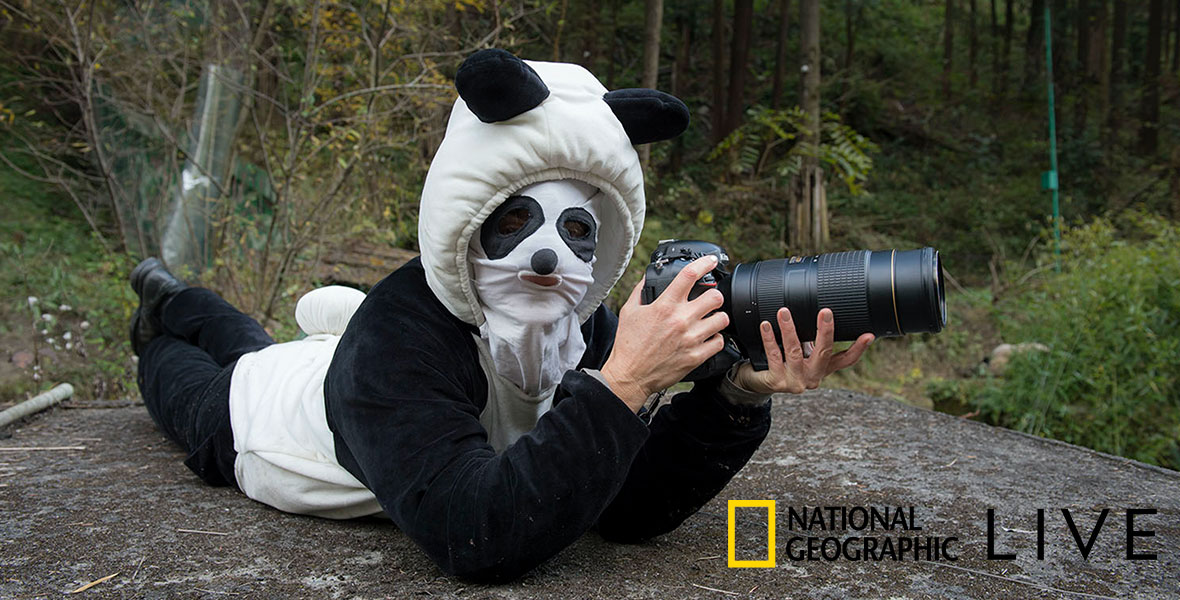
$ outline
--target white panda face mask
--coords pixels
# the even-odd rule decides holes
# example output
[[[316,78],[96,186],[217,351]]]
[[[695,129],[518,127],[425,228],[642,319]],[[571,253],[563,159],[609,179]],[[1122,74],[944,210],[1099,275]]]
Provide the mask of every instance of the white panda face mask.
[[[510,315],[522,323],[548,324],[572,314],[592,283],[599,220],[592,199],[599,191],[592,186],[575,180],[558,180],[538,183],[523,188],[503,202],[483,224],[472,244],[473,283],[485,311]]]
[[[513,194],[492,213],[471,241],[468,258],[472,268],[472,282],[486,317],[480,336],[487,340],[496,372],[531,396],[548,394],[566,371],[575,368],[585,350],[576,310],[592,283],[599,221],[597,199],[602,197],[596,188],[576,180],[554,180],[530,185]]]

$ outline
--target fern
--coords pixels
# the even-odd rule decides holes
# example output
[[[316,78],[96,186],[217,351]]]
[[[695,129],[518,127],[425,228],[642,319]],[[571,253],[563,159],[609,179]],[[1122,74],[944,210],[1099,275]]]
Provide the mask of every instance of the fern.
[[[799,106],[778,110],[755,106],[748,111],[746,122],[717,144],[708,156],[710,160],[726,159],[729,173],[755,180],[770,175],[777,178],[790,179],[799,174],[804,157],[814,157],[855,195],[862,194],[873,164],[870,154],[880,150],[875,144],[841,121],[837,114],[829,112],[822,116],[820,143],[818,149],[799,140],[811,132],[807,128],[807,116]]]

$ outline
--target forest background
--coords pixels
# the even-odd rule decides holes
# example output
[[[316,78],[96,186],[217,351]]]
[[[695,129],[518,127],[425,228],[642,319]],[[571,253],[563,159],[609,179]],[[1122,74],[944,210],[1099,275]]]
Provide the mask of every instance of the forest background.
[[[666,90],[687,102],[694,120],[684,137],[642,149],[648,181],[648,221],[631,269],[609,303],[633,286],[657,240],[676,236],[717,241],[738,261],[838,250],[937,247],[947,268],[949,322],[944,332],[881,340],[855,368],[827,380],[829,386],[856,389],[1180,469],[1180,45],[1180,0],[710,0],[488,0],[351,2],[334,0],[0,0],[0,346],[0,405],[18,401],[61,380],[74,383],[81,406],[137,401],[126,325],[137,303],[125,276],[140,258],[160,253],[176,223],[202,222],[172,249],[172,266],[259,318],[280,341],[296,336],[292,306],[302,293],[326,282],[370,286],[383,265],[416,250],[416,210],[421,185],[455,95],[450,81],[463,57],[480,48],[501,46],[525,58],[583,63],[611,89],[644,86]],[[1055,241],[1051,194],[1041,186],[1050,161],[1047,67],[1052,65],[1062,238]],[[1002,343],[1023,344],[1010,354],[992,351]],[[1053,49],[1046,54],[1046,7]]]

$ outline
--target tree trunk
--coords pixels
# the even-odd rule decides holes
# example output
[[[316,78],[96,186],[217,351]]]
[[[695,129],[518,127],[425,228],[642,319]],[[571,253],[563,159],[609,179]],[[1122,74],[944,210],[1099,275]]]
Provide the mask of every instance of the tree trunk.
[[[978,43],[978,39],[976,26],[977,0],[970,0],[969,5],[970,12],[969,17],[969,66],[968,70],[969,76],[969,89],[974,90],[977,84],[977,71],[976,64]]]
[[[1104,145],[1108,147],[1116,147],[1122,123],[1123,99],[1123,93],[1127,53],[1126,42],[1128,9],[1126,0],[1113,0],[1113,11],[1112,38],[1110,62],[1108,110],[1106,114],[1106,125],[1107,133]]]
[[[1109,84],[1109,57],[1107,40],[1109,24],[1109,8],[1107,0],[1092,0],[1089,50],[1086,69],[1088,77],[1092,85],[1096,85],[1097,89],[1088,95],[1088,101],[1093,102],[1096,98],[1099,109],[1097,114],[1098,126],[1102,126],[1102,120],[1108,112]]]
[[[680,97],[686,96],[691,71],[689,67],[693,40],[693,23],[695,19],[695,10],[677,19],[678,29],[677,47],[672,72],[670,87],[670,93],[675,96]]]
[[[660,43],[663,7],[663,0],[645,0],[645,17],[643,67],[641,83],[641,87],[654,89],[658,87],[658,78]]]
[[[1180,71],[1180,0],[1177,0],[1174,10],[1175,19],[1173,24],[1174,33],[1172,57],[1171,67],[1172,71]]]
[[[741,125],[744,114],[744,94],[746,83],[746,76],[749,69],[749,54],[753,14],[753,0],[735,0],[734,29],[731,41],[729,84],[725,125],[723,135],[728,135]]]
[[[658,81],[661,25],[662,25],[663,0],[646,0],[645,18],[643,66],[641,87],[654,89],[658,88]],[[640,151],[641,162],[646,168],[650,158],[650,145],[645,144]]]
[[[811,253],[821,250],[827,238],[827,215],[826,198],[823,192],[823,174],[814,155],[820,141],[821,130],[820,107],[821,58],[820,45],[820,9],[819,0],[802,0],[801,4],[802,96],[803,109],[807,118],[807,129],[801,137],[801,141],[808,148],[800,174],[790,198],[788,218],[792,220],[792,235],[789,244],[792,248]]]
[[[789,14],[790,0],[779,0],[779,23],[776,44],[776,56],[772,87],[771,106],[774,110],[780,108],[785,76],[786,62],[787,33],[789,22]]]
[[[566,22],[566,18],[569,0],[562,0],[555,34],[553,39],[552,58],[552,62],[562,62],[561,41]]]
[[[803,143],[817,145],[819,140],[820,118],[821,53],[820,46],[820,9],[819,0],[801,0],[801,45],[802,63],[801,68],[802,76],[802,107],[807,117],[808,130],[802,138]]]
[[[610,0],[611,4],[611,30],[607,66],[607,82],[606,87],[612,90],[616,88],[615,84],[616,66],[618,59],[616,53],[618,41],[618,28],[619,6],[622,0]]]
[[[946,0],[945,5],[944,34],[944,48],[943,67],[941,80],[943,98],[949,98],[951,94],[951,77],[953,62],[953,34],[954,8],[955,0]]]
[[[725,23],[724,0],[714,0],[713,9],[713,20],[712,43],[713,50],[712,73],[712,135],[714,143],[720,142],[724,137],[725,118],[724,93],[724,29]]]
[[[680,98],[688,97],[689,66],[693,36],[693,24],[695,20],[695,11],[691,7],[689,14],[678,19],[679,23],[679,36],[670,89],[671,94]],[[674,172],[680,170],[683,160],[685,141],[683,136],[677,136],[673,141],[669,162],[669,169]]]
[[[598,25],[600,20],[601,10],[599,0],[587,0],[584,12],[583,25],[583,43],[581,56],[577,62],[585,67],[592,73],[597,72],[596,65],[598,57]]]
[[[1001,41],[998,17],[997,4],[999,0],[991,0],[990,7],[991,17],[990,46],[992,58],[993,96],[998,98],[1000,93],[1002,76],[1001,69],[1000,42]]]
[[[1151,0],[1144,74],[1144,91],[1141,99],[1139,139],[1138,150],[1142,155],[1153,156],[1158,150],[1161,51],[1163,6],[1163,0]]]
[[[1041,74],[1045,59],[1044,40],[1044,24],[1045,0],[1032,0],[1030,11],[1030,24],[1027,31],[1025,53],[1024,90],[1030,93],[1040,88],[1037,83]]]
[[[1088,102],[1092,87],[1092,82],[1089,69],[1090,37],[1090,2],[1086,0],[1078,0],[1076,15],[1076,25],[1077,31],[1075,81],[1077,82],[1074,102],[1073,129],[1073,135],[1078,138],[1083,134],[1086,126]]]
[[[1011,75],[1011,45],[1014,32],[1014,11],[1013,0],[1006,0],[1005,5],[1005,14],[1004,35],[1001,66],[1002,77],[1000,79],[1001,85],[999,95],[1002,98],[1006,97],[1008,85]]]
[[[1170,60],[1171,36],[1173,16],[1173,4],[1171,0],[1165,0],[1163,7],[1163,16],[1162,20],[1163,28],[1161,43],[1161,59],[1164,66],[1168,65]]]
[[[1052,49],[1053,70],[1055,81],[1060,82],[1068,89],[1070,83],[1073,76],[1073,71],[1063,58],[1067,55],[1070,21],[1066,18],[1068,0],[1053,0],[1051,9]]]
[[[855,12],[853,0],[845,0],[845,31],[846,41],[844,61],[844,68],[847,70],[851,69],[854,53],[855,42],[854,21]]]

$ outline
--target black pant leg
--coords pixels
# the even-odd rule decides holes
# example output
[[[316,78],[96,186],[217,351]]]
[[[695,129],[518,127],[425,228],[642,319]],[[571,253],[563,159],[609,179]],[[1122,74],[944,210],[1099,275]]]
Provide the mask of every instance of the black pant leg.
[[[213,292],[205,288],[193,287],[179,292],[163,305],[160,312],[161,323],[166,334],[179,338],[198,347],[206,353],[219,365],[224,367],[234,362],[244,354],[261,349],[275,343],[257,321],[241,312]]]
[[[229,415],[229,385],[235,363],[222,366],[201,349],[183,340],[165,335],[158,337],[146,346],[139,360],[138,383],[148,412],[164,433],[189,453],[184,463],[204,481],[212,485],[237,485],[232,466],[236,457]]]

